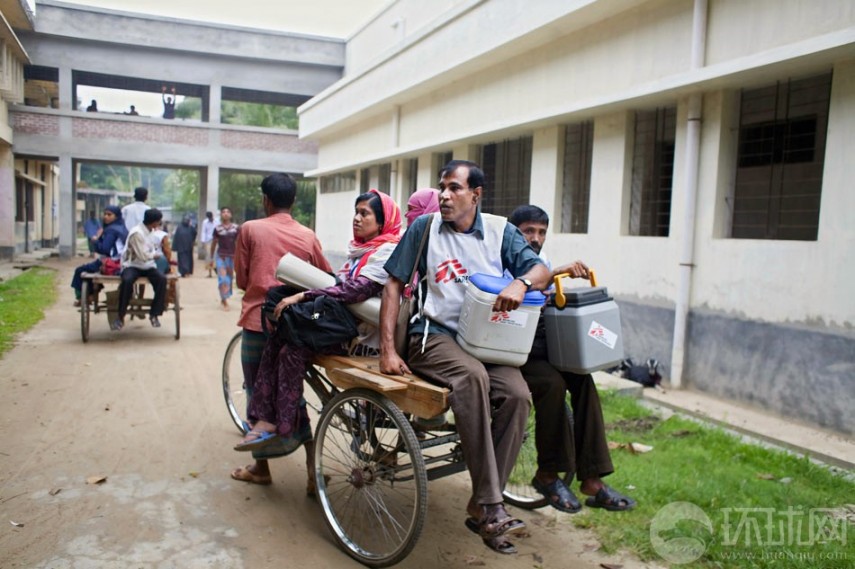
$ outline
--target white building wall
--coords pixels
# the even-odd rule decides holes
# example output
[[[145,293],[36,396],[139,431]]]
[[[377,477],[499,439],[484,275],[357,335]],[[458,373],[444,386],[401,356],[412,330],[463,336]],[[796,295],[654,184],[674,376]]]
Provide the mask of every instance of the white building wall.
[[[855,195],[851,190],[855,167],[855,3],[835,1],[709,0],[705,59],[699,68],[690,67],[693,0],[553,2],[520,3],[509,0],[460,1],[397,43],[361,43],[370,26],[349,41],[348,75],[301,108],[301,135],[319,142],[318,175],[404,158],[419,157],[419,185],[435,184],[431,153],[453,149],[455,158],[473,158],[478,145],[532,135],[533,147],[530,201],[549,211],[553,221],[546,249],[555,262],[583,259],[597,269],[602,284],[621,299],[636,356],[657,355],[668,372],[684,229],[688,96],[701,92],[703,102],[686,365],[687,383],[724,396],[749,400],[852,433],[855,423],[847,409],[855,405],[851,387],[855,378],[855,308],[851,283],[855,277]],[[814,241],[751,240],[730,238],[731,210],[735,179],[741,90],[822,74],[833,71],[818,238]],[[635,111],[676,105],[677,123],[669,237],[629,236],[630,185]],[[592,119],[594,134],[588,234],[559,234],[563,124]],[[326,249],[338,250],[349,237],[349,226],[337,217],[319,217],[318,230]],[[401,0],[373,22],[388,22],[387,18],[415,18],[419,12],[411,3]],[[320,195],[318,207],[338,207],[341,196]],[[400,108],[397,136],[389,136],[393,109]],[[817,373],[820,388],[807,390],[803,378]]]

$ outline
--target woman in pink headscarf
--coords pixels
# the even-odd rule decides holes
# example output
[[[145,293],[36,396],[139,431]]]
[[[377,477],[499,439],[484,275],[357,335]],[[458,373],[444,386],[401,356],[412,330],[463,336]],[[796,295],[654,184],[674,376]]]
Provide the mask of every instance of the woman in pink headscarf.
[[[421,215],[437,212],[439,211],[439,190],[431,188],[422,188],[413,193],[410,197],[408,201],[406,216],[408,226],[412,224],[415,219]]]
[[[314,490],[311,457],[312,434],[303,396],[303,377],[314,356],[311,349],[281,340],[277,334],[271,334],[264,348],[248,406],[248,420],[252,428],[234,450],[252,451],[257,463],[233,471],[231,475],[234,479],[257,484],[271,484],[271,479],[267,459],[288,455],[305,443],[307,450],[307,468],[309,476],[309,492]],[[353,237],[348,246],[348,258],[337,274],[339,283],[328,288],[308,290],[285,298],[276,306],[276,319],[286,307],[296,303],[310,301],[320,296],[326,296],[345,304],[359,303],[381,294],[388,275],[383,267],[399,241],[401,230],[401,212],[396,203],[387,195],[373,189],[357,197],[352,224]],[[363,322],[359,324],[358,344],[363,354],[376,352],[379,342],[379,332],[376,327]]]

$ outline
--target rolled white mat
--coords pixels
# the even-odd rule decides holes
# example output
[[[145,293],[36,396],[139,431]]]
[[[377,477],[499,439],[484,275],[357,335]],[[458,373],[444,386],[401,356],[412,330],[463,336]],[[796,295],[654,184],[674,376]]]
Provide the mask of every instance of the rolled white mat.
[[[288,253],[279,260],[275,276],[277,280],[293,287],[305,290],[310,289],[321,289],[335,285],[335,278],[321,270],[290,253]],[[368,323],[379,326],[379,318],[381,301],[379,297],[375,297],[363,302],[347,305],[348,309],[357,317]]]

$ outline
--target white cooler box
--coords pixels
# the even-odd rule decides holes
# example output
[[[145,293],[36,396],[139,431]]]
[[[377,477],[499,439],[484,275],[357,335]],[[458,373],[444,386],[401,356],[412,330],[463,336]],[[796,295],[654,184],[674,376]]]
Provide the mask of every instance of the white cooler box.
[[[619,308],[613,299],[609,297],[607,288],[599,286],[583,287],[562,291],[560,287],[560,281],[556,278],[556,287],[567,300],[563,308],[558,308],[555,304],[562,304],[557,293],[544,311],[549,362],[559,370],[585,374],[615,366],[623,360],[623,350]]]
[[[518,310],[507,312],[493,312],[492,308],[498,293],[510,283],[511,279],[476,273],[470,277],[458,326],[456,341],[468,353],[483,362],[517,367],[525,364],[531,349],[541,308],[547,298],[539,291],[532,291],[526,294],[523,303]]]

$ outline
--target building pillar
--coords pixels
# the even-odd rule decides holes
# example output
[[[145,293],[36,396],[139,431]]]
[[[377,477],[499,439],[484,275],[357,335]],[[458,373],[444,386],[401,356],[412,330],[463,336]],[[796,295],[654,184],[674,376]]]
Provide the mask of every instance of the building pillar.
[[[71,67],[60,67],[58,74],[59,109],[67,111],[70,110],[76,110],[76,102],[74,99],[72,73]]]
[[[16,245],[16,220],[16,195],[14,165],[14,157],[10,146],[0,143],[0,260],[11,260],[14,256]]]
[[[66,259],[72,257],[76,254],[76,198],[74,189],[75,183],[75,178],[72,159],[70,155],[60,155],[59,160],[59,228],[59,253],[61,258]]]
[[[210,211],[215,212],[215,218],[218,209],[219,199],[219,188],[220,168],[216,165],[209,165],[203,177],[203,187],[201,188],[200,205],[200,213],[199,220],[203,219],[206,211]]]
[[[221,120],[222,88],[220,84],[211,84],[209,87],[209,124],[219,124]]]
[[[560,231],[560,201],[562,194],[561,189],[563,166],[559,161],[560,157],[560,133],[562,129],[557,126],[551,126],[546,128],[535,131],[533,136],[529,203],[537,205],[548,213],[552,221],[551,226],[554,232]]]

